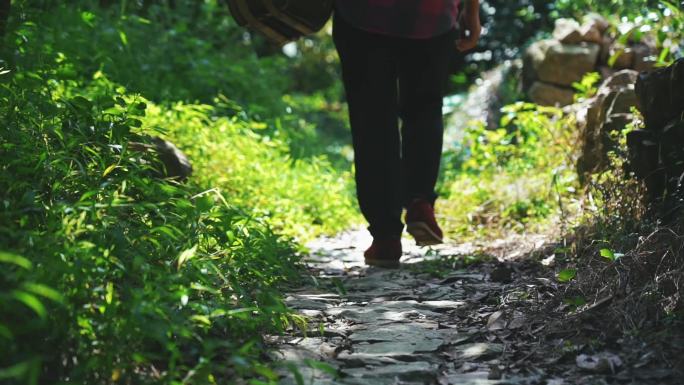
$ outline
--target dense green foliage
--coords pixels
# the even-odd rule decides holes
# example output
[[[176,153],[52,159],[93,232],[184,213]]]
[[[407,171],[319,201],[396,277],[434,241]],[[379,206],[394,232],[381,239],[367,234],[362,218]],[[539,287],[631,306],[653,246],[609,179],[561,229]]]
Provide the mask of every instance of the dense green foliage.
[[[325,109],[327,101],[321,101],[320,94],[340,97],[340,85],[331,66],[320,66],[321,55],[331,55],[329,39],[318,39],[328,42],[328,48],[323,52],[302,46],[303,53],[294,58],[271,53],[265,56],[256,55],[265,44],[258,36],[250,35],[234,24],[223,2],[213,0],[197,2],[177,1],[172,8],[164,1],[146,1],[152,4],[142,9],[138,2],[127,2],[105,9],[95,6],[89,1],[66,5],[48,1],[29,1],[15,2],[10,26],[15,30],[8,37],[22,51],[33,55],[6,57],[10,64],[22,65],[37,59],[50,66],[57,76],[66,81],[89,82],[95,73],[102,73],[114,83],[125,87],[127,92],[139,94],[156,103],[165,104],[176,102],[213,104],[220,108],[219,114],[230,117],[238,115],[241,119],[266,123],[267,128],[259,133],[278,137],[291,147],[291,153],[299,157],[314,156],[326,151],[325,143],[331,142],[326,133],[340,137],[340,126],[344,126],[344,116],[336,105]],[[325,122],[334,127],[318,132],[313,124]]]
[[[634,230],[634,223],[635,213],[644,211],[639,202],[638,185],[622,171],[626,156],[625,152],[610,154],[614,165],[604,174],[595,176],[588,191],[581,191],[575,170],[579,133],[573,112],[521,103],[515,103],[503,108],[503,117],[498,130],[489,130],[479,124],[466,128],[463,142],[456,151],[446,152],[440,190],[445,198],[440,204],[440,211],[452,237],[499,236],[503,232],[545,232],[559,224],[569,230],[570,225],[599,221],[603,230],[601,236],[608,232],[621,233]],[[496,39],[503,47],[518,46],[533,35],[531,28],[514,28],[522,19],[547,28],[552,26],[554,17],[583,17],[589,12],[598,12],[610,20],[612,32],[618,37],[618,45],[633,40],[649,39],[659,51],[658,64],[663,66],[682,55],[684,12],[675,3],[664,1],[634,1],[630,0],[574,2],[560,0],[552,3],[527,1],[501,3],[486,1],[482,12],[494,7],[489,13],[494,25],[487,33],[496,35],[499,28],[510,33],[509,37]],[[600,83],[598,74],[592,73],[576,86],[576,98],[591,97]],[[632,126],[617,134],[623,139]],[[488,38],[485,34],[483,49],[489,47]],[[590,205],[586,205],[584,194],[588,194]]]
[[[510,231],[518,232],[543,231],[550,223],[565,218],[574,200],[577,178],[574,169],[575,156],[573,146],[577,139],[572,116],[567,116],[559,109],[520,102],[504,108],[505,114],[501,122],[502,129],[490,130],[480,125],[469,128],[462,146],[454,152],[445,154],[445,169],[443,173],[442,188],[445,198],[440,210],[449,230],[458,238],[477,236],[497,236]]]
[[[146,105],[134,97],[112,93],[103,79],[90,86],[88,97],[59,98],[60,90],[51,86],[43,69],[14,75],[2,88],[3,148],[1,229],[3,254],[1,317],[4,352],[0,377],[96,382],[119,377],[135,382],[156,377],[165,382],[184,377],[192,369],[203,383],[210,374],[224,378],[249,365],[258,331],[282,328],[287,321],[287,311],[278,298],[277,284],[297,276],[294,245],[273,233],[268,225],[242,206],[229,204],[220,193],[201,193],[196,185],[186,186],[152,178],[158,167],[150,157],[127,149],[128,140],[144,141],[145,129],[139,129]],[[217,372],[217,362],[234,361]]]
[[[549,33],[553,28],[555,18],[565,17],[581,19],[591,12],[601,14],[620,27],[617,33],[625,39],[634,38],[638,39],[648,32],[658,31],[655,37],[659,46],[668,48],[664,55],[668,55],[671,48],[678,43],[672,41],[681,36],[682,16],[676,1],[650,0],[558,0],[554,1],[538,0],[481,0],[481,18],[485,27],[480,43],[474,52],[464,55],[456,55],[454,62],[454,74],[453,78],[455,90],[466,90],[482,71],[492,68],[506,60],[513,59],[520,56],[524,48],[533,40]]]
[[[625,45],[631,41],[640,41],[644,40],[656,47],[659,53],[657,60],[658,65],[666,65],[681,56],[682,42],[682,29],[684,25],[684,12],[682,4],[678,5],[676,1],[664,0],[620,0],[600,2],[586,1],[570,1],[560,0],[556,3],[561,15],[580,19],[590,11],[604,15],[612,24],[612,33],[617,37],[620,44]]]
[[[14,0],[12,14],[0,47],[0,347],[0,383],[40,383],[213,384],[247,379],[255,384],[277,381],[265,357],[263,336],[279,332],[301,321],[282,304],[281,289],[300,280],[299,254],[301,241],[323,233],[334,233],[359,220],[353,203],[349,144],[338,65],[328,30],[298,42],[290,57],[234,25],[220,1],[84,1]],[[575,207],[574,120],[559,110],[520,103],[506,107],[500,130],[469,127],[462,148],[446,154],[439,210],[451,235],[497,235],[509,231],[537,231],[562,218]],[[600,12],[616,12],[626,7],[632,35],[657,30],[660,47],[679,44],[676,28],[682,16],[662,5],[651,15],[642,15],[646,1],[491,1],[483,9],[490,24],[480,53],[466,57],[455,79],[467,79],[501,60],[514,56],[532,36],[547,32],[555,17],[574,14],[585,6]],[[187,183],[166,179],[155,153],[136,149],[132,142],[147,144],[156,134],[171,140],[188,154],[196,172]],[[603,186],[592,215],[604,209],[606,233],[627,216],[611,205],[630,192],[602,175],[596,186]]]
[[[335,232],[354,220],[346,173],[334,170],[321,152],[311,146],[293,159],[295,139],[308,140],[309,146],[317,135],[300,109],[313,110],[305,96],[283,97],[291,87],[279,71],[286,57],[260,58],[216,2],[207,1],[197,10],[181,2],[173,11],[164,6],[127,10],[37,2],[15,2],[8,34],[4,37],[0,77],[0,337],[3,353],[0,359],[0,380],[4,383],[221,383],[243,377],[259,377],[266,381],[274,380],[272,372],[261,364],[262,336],[280,331],[297,320],[281,302],[280,287],[299,280],[298,247],[291,237],[304,239],[321,232]],[[161,167],[153,152],[139,151],[130,143],[149,143],[152,135],[164,135],[188,153],[196,173],[188,184],[160,178]]]
[[[616,16],[629,18],[634,16],[653,11],[663,1],[659,0],[609,0],[603,1],[581,0],[557,0],[555,3],[557,8],[562,12],[572,14],[578,17],[584,16],[588,12],[597,12],[606,16]]]
[[[345,229],[356,218],[351,209],[351,198],[348,187],[349,172],[336,172],[323,155],[301,159],[292,159],[287,145],[284,141],[262,135],[261,131],[269,129],[264,123],[248,121],[216,115],[218,107],[207,105],[185,105],[179,103],[167,108],[153,106],[143,124],[153,127],[164,127],[174,142],[181,143],[193,161],[198,173],[195,179],[203,185],[219,187],[229,198],[231,204],[250,208],[251,212],[268,219],[272,227],[280,233],[307,239],[322,232],[331,233]]]

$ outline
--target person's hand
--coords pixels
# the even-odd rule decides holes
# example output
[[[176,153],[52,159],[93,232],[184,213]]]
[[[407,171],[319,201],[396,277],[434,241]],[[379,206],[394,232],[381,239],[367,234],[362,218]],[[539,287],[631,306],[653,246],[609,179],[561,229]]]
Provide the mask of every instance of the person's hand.
[[[463,13],[460,18],[460,25],[461,35],[456,44],[459,51],[463,52],[472,49],[476,47],[480,38],[481,32],[481,26],[479,14],[479,1],[475,0],[468,0],[465,5]]]

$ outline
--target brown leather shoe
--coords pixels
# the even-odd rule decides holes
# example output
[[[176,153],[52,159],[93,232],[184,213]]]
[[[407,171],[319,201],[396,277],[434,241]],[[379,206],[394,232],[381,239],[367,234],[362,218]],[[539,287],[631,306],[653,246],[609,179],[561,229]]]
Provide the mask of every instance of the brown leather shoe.
[[[374,239],[371,246],[364,252],[365,261],[366,265],[387,268],[398,268],[400,264],[399,260],[402,254],[402,247],[400,239]]]
[[[413,236],[418,246],[426,246],[440,244],[443,242],[443,233],[436,221],[433,206],[428,201],[421,199],[416,199],[408,206],[405,220],[408,232]]]

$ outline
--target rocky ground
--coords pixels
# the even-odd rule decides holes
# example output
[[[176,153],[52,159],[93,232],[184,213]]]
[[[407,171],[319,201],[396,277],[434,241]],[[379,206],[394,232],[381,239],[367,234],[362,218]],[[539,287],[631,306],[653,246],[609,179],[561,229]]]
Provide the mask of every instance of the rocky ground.
[[[397,271],[364,267],[361,247],[371,242],[364,230],[346,232],[335,238],[318,240],[310,245],[312,252],[307,261],[313,273],[313,282],[289,294],[286,302],[302,315],[302,324],[287,336],[269,338],[276,348],[275,359],[282,362],[282,384],[545,384],[549,385],[626,383],[641,384],[677,383],[677,373],[665,362],[658,366],[659,347],[642,345],[635,349],[634,342],[623,339],[612,348],[599,341],[605,333],[580,322],[565,322],[580,318],[601,304],[586,305],[580,313],[571,304],[561,300],[562,286],[554,278],[553,259],[555,247],[540,236],[515,239],[490,243],[486,249],[474,244],[446,245],[431,249],[419,249],[406,239],[402,268]]]

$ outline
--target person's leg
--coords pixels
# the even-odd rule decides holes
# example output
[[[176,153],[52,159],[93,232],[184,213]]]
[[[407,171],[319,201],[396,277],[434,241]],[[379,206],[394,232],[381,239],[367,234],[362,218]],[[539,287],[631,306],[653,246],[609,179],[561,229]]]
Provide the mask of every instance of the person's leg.
[[[355,157],[357,195],[361,211],[369,223],[369,230],[375,239],[399,238],[404,227],[401,221],[400,154],[400,144],[398,124],[397,65],[394,48],[394,39],[370,33],[354,28],[337,16],[334,21],[334,39],[342,64],[343,79],[350,115],[350,120]]]
[[[451,32],[428,40],[410,40],[404,41],[399,67],[400,114],[402,122],[402,160],[403,182],[403,205],[407,206],[416,199],[424,199],[433,205],[436,198],[435,187],[439,172],[443,140],[442,100],[446,83],[448,79],[449,64],[455,49],[454,43],[455,33]]]

